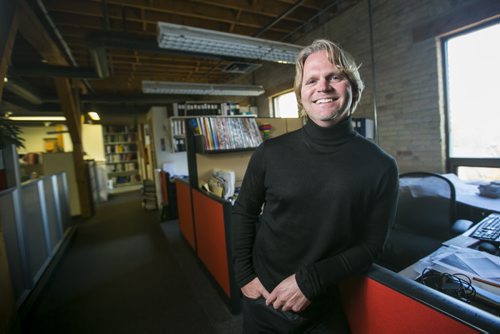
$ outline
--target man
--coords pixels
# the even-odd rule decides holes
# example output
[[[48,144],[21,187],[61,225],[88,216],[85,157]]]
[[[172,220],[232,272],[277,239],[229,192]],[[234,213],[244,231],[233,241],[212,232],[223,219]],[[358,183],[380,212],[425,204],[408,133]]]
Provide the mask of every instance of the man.
[[[335,44],[326,40],[317,40],[301,51],[296,62],[295,92],[301,114],[308,117],[304,128],[264,142],[255,152],[249,163],[239,195],[233,210],[232,242],[235,276],[243,294],[243,327],[245,333],[348,333],[349,329],[340,305],[337,284],[352,274],[366,270],[382,250],[388,229],[394,218],[398,191],[398,172],[396,162],[375,144],[357,134],[352,128],[351,115],[355,110],[364,87],[356,65],[352,58]]]

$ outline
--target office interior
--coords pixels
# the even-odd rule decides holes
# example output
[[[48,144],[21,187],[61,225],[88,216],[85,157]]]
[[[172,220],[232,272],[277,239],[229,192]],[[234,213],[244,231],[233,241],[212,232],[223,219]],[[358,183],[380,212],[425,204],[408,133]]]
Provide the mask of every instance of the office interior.
[[[463,80],[469,108],[466,122],[475,138],[494,138],[463,155],[455,147],[448,57],[451,53],[448,40],[500,25],[500,2],[492,0],[437,1],[312,0],[200,1],[145,2],[140,0],[120,1],[5,0],[0,3],[0,75],[0,263],[0,330],[6,333],[37,332],[37,327],[26,322],[45,317],[39,328],[79,333],[107,331],[117,328],[130,333],[200,332],[213,333],[239,333],[241,323],[240,294],[233,277],[229,241],[231,198],[226,184],[214,182],[214,173],[226,173],[233,183],[231,191],[240,183],[253,150],[260,142],[301,128],[303,121],[295,115],[280,117],[276,99],[292,90],[295,70],[293,60],[299,48],[321,37],[335,41],[355,57],[366,88],[354,117],[356,129],[395,158],[400,171],[400,195],[397,220],[390,230],[384,254],[368,271],[340,283],[343,305],[353,333],[447,332],[460,333],[492,333],[500,331],[499,239],[482,243],[472,235],[479,223],[499,216],[500,149],[494,129],[500,119],[498,115],[477,121],[484,98],[470,88],[484,83]],[[77,254],[102,241],[111,252],[128,240],[137,241],[147,234],[154,244],[132,243],[157,252],[137,251],[155,259],[159,272],[144,270],[144,278],[165,277],[165,287],[158,279],[159,289],[189,288],[189,303],[176,308],[167,300],[157,299],[137,318],[123,310],[123,317],[106,322],[106,304],[119,298],[123,306],[146,302],[124,282],[122,291],[109,284],[110,296],[94,299],[101,306],[88,313],[100,319],[93,328],[88,318],[73,316],[81,311],[56,313],[65,307],[51,291],[66,277],[66,290],[83,291],[76,299],[93,293],[75,285],[82,279],[62,275],[70,259],[90,271],[107,272],[98,257],[83,260]],[[471,277],[453,276],[452,255],[470,262],[472,257],[489,265],[472,271]],[[204,42],[182,49],[170,40],[191,34]],[[253,45],[281,50],[281,56],[244,54]],[[473,56],[469,61],[470,71],[487,72],[495,67],[479,63]],[[238,52],[206,47],[220,40],[237,45]],[[211,135],[228,128],[227,137],[241,139],[225,143]],[[436,277],[450,284],[436,287]],[[113,258],[118,269],[125,258]],[[123,254],[140,259],[124,247]],[[498,91],[498,80],[487,84]],[[141,329],[141,321],[156,325]],[[114,224],[114,214],[125,224]]]

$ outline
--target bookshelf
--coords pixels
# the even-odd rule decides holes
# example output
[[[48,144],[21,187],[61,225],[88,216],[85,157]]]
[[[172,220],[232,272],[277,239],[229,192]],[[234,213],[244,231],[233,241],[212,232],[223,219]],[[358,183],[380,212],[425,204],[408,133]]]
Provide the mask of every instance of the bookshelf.
[[[210,117],[195,117],[186,120],[188,165],[190,183],[192,187],[199,187],[198,180],[202,180],[209,177],[213,168],[228,169],[234,170],[236,174],[236,180],[242,180],[249,160],[253,151],[262,141],[262,140],[255,117],[245,116],[214,116]]]
[[[191,102],[186,102],[172,103],[173,116],[169,117],[170,143],[172,153],[173,152],[186,152],[186,136],[185,119],[189,118],[205,116],[233,116],[240,115],[240,107],[238,103],[230,102],[199,102],[201,101]]]
[[[138,166],[137,131],[135,126],[125,125],[104,125],[103,130],[106,164],[108,180],[113,184],[113,188],[128,186],[140,185],[140,178]]]

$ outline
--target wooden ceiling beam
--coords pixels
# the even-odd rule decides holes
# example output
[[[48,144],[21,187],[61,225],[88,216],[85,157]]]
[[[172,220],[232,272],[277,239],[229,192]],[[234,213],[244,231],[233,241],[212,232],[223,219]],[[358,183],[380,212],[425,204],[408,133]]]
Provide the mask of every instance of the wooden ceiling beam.
[[[172,2],[167,5],[158,4],[154,7],[137,4],[137,1],[122,1],[118,2],[108,1],[109,15],[110,19],[122,21],[122,10],[124,6],[128,7],[126,21],[136,22],[156,26],[156,21],[174,22],[174,20],[181,22],[187,19],[200,19],[206,21],[212,21],[217,24],[223,22],[227,24],[228,32],[231,26],[235,26],[240,25],[258,29],[267,24],[290,6],[285,4],[281,10],[273,9],[273,12],[258,10],[248,10],[250,6],[235,8],[230,8],[220,7],[216,5],[199,4],[188,2]],[[73,15],[78,15],[82,21],[87,18],[102,20],[102,12],[100,4],[93,2],[80,3],[75,4],[67,2],[63,3],[52,3],[47,6],[55,18],[59,15],[71,17]],[[290,26],[303,23],[314,13],[309,9],[306,8],[300,11],[295,11],[285,18],[282,21]],[[242,13],[240,19],[237,18],[238,11]],[[102,24],[97,26],[102,28]],[[79,20],[73,20],[75,23]],[[274,7],[266,5],[270,8]]]

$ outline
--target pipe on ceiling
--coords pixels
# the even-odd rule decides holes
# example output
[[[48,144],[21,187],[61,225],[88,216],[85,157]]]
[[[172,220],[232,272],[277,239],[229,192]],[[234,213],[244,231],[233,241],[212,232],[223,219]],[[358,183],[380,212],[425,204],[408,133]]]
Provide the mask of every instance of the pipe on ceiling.
[[[48,11],[42,1],[43,0],[37,0],[37,3],[46,20],[61,44],[66,54],[70,60],[72,65],[78,68],[78,64],[71,51],[71,50],[63,37],[48,13]],[[83,80],[88,89],[93,92],[94,91],[88,80],[85,79]]]

